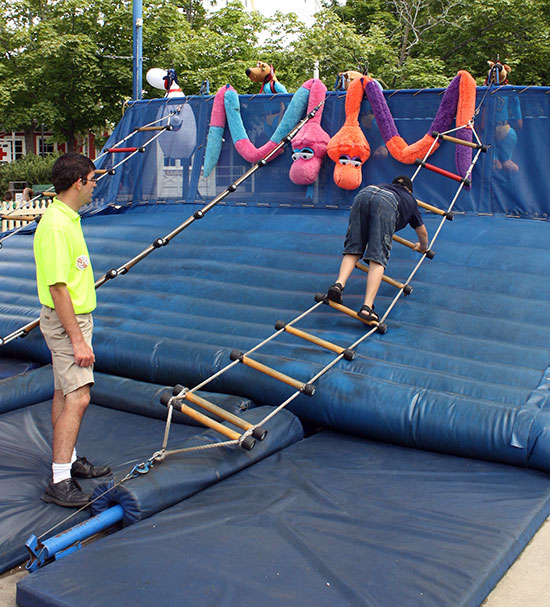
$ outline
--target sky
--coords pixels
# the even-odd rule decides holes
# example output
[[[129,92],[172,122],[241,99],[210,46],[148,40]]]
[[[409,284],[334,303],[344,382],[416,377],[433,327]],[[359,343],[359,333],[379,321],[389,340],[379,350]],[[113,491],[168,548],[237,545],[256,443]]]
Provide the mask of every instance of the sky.
[[[313,22],[313,15],[321,9],[319,0],[241,0],[244,6],[250,10],[254,9],[267,16],[271,16],[277,11],[285,13],[293,12],[297,14],[300,19],[309,25]],[[218,6],[223,6],[223,0],[218,0]]]

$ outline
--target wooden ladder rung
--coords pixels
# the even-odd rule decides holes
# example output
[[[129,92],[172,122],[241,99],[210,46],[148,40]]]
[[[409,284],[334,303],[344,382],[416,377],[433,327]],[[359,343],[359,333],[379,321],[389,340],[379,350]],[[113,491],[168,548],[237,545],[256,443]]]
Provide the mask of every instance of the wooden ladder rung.
[[[179,400],[174,401],[174,396],[168,391],[164,391],[159,398],[162,405],[169,406],[170,404],[196,421],[209,428],[216,431],[231,440],[240,441],[241,435],[237,432],[228,428],[222,424],[203,414],[190,407]],[[251,436],[247,436],[239,443],[244,449],[251,450],[255,444],[255,439]]]
[[[487,152],[489,147],[490,146],[485,145],[475,142],[464,140],[460,138],[440,133],[436,131],[432,131],[432,137],[441,139],[461,145],[475,149],[479,149],[483,152]]]
[[[353,359],[355,355],[354,351],[337,345],[311,334],[286,324],[281,319],[275,323],[275,329],[279,331],[282,329],[291,334],[329,350],[338,354],[343,354],[343,357],[348,361]]]
[[[315,301],[324,303],[335,309],[340,311],[355,319],[359,320],[365,324],[372,326],[377,327],[377,332],[383,334],[387,332],[387,325],[383,323],[373,320],[368,321],[361,318],[356,312],[342,304],[339,304],[331,300],[329,300],[326,294],[320,293],[315,293]]]
[[[470,179],[456,174],[426,162],[421,159],[416,159],[414,163],[418,166],[421,166],[441,175],[449,178],[456,181],[464,183],[465,186],[471,186],[471,181]]]
[[[442,216],[451,221],[452,221],[455,215],[451,212],[442,210],[437,207],[417,199],[417,205],[429,211]]]
[[[415,243],[414,243],[394,234],[393,239],[394,241],[399,243],[412,249],[413,250],[415,250]],[[435,252],[429,249],[419,254],[425,254],[427,258],[431,259],[435,256]]]
[[[170,125],[166,125],[162,126],[161,125],[157,126],[146,126],[140,127],[136,129],[136,132],[157,131],[168,130],[172,130],[172,126]]]
[[[145,147],[141,146],[143,147],[128,147],[110,148],[106,151],[109,153],[132,153],[137,151],[141,152],[145,152]]]
[[[413,292],[413,288],[411,285],[407,285],[396,280],[384,274],[382,278],[383,281],[399,289],[403,289],[404,295],[408,295]],[[358,269],[367,273],[369,272],[369,266],[360,262],[356,262],[356,266]]]
[[[238,361],[244,364],[276,379],[282,382],[292,386],[303,393],[309,396],[313,396],[315,392],[315,387],[313,384],[303,383],[257,361],[245,355],[241,352],[237,350],[233,350],[230,355],[231,361]]]
[[[176,385],[173,390],[173,395],[177,397],[180,396],[192,403],[225,420],[245,431],[252,430],[252,436],[262,441],[267,435],[267,430],[261,427],[256,427],[252,424],[211,402],[199,396],[180,385]]]

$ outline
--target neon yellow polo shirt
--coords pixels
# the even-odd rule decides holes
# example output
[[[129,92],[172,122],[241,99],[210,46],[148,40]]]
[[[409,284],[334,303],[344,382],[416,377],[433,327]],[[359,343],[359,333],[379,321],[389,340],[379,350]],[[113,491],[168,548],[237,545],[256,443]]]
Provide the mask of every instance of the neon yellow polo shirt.
[[[87,247],[82,230],[79,214],[55,197],[53,201],[44,213],[37,227],[34,238],[34,253],[36,265],[37,286],[40,303],[51,308],[55,308],[49,286],[59,283],[66,284],[72,301],[75,314],[84,314],[93,311],[96,306],[96,296],[93,272]]]

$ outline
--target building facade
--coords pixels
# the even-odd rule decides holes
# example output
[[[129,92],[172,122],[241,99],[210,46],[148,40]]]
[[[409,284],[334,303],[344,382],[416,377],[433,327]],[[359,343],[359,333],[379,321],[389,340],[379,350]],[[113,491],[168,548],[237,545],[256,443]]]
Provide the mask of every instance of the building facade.
[[[24,132],[10,132],[0,131],[0,164],[9,163],[30,153],[38,155],[43,155],[56,152],[63,152],[67,151],[67,143],[58,144],[51,141],[51,133],[46,131],[39,131],[34,133],[32,139],[32,149],[27,149],[27,144]],[[80,137],[76,142],[76,151],[87,156],[92,160],[96,158],[97,153],[95,145],[95,136],[92,132],[86,136]]]

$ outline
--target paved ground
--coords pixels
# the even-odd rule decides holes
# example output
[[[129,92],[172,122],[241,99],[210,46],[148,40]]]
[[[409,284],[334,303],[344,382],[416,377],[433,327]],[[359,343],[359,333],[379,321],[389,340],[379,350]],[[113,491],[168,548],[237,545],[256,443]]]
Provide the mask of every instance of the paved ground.
[[[550,519],[547,520],[500,582],[490,594],[484,603],[482,607],[550,607]]]
[[[482,607],[550,607],[550,518],[543,525],[521,555],[484,602]],[[16,607],[16,582],[27,574],[23,567],[18,567],[0,576],[0,607]],[[440,607],[456,607],[443,605]]]

